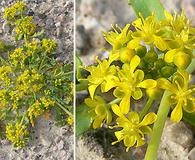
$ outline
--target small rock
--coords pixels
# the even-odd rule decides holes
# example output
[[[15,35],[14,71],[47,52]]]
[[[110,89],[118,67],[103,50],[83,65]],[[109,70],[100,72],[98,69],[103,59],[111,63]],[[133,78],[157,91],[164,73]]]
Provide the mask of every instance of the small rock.
[[[64,148],[64,143],[62,139],[57,145],[58,149],[61,150]]]
[[[189,160],[194,160],[195,158],[195,147],[189,152],[188,156]]]
[[[7,22],[4,22],[2,26],[3,31],[6,33],[9,31],[9,25],[8,27]]]

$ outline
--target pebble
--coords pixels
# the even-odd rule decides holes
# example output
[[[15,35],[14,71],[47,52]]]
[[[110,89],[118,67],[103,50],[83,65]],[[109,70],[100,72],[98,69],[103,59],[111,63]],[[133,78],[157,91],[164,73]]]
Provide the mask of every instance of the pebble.
[[[62,139],[57,145],[58,149],[61,150],[64,148],[64,141]]]

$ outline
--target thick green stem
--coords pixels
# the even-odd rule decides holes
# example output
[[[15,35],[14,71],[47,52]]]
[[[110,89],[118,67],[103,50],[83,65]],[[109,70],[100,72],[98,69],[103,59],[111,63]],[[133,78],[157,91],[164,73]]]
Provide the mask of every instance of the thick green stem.
[[[154,124],[153,131],[151,137],[151,139],[148,145],[147,151],[145,156],[145,160],[156,160],[157,154],[158,149],[161,138],[161,137],[166,120],[170,109],[169,102],[168,104],[167,98],[172,94],[168,91],[165,91],[161,101],[157,115],[157,119],[155,123]]]
[[[154,100],[151,98],[149,98],[144,108],[143,109],[140,113],[140,119],[144,119],[143,118],[146,114],[150,108]]]

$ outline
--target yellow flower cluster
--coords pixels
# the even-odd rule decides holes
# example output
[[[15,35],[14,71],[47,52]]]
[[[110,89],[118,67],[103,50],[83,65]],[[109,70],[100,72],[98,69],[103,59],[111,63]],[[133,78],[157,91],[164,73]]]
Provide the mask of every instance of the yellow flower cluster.
[[[26,6],[24,2],[16,2],[15,4],[10,7],[6,8],[4,11],[3,18],[5,19],[9,19],[9,20],[13,19],[16,15],[22,13],[26,8]]]
[[[182,108],[188,112],[194,112],[194,97],[191,95],[194,94],[194,89],[188,87],[189,83],[189,75],[184,71],[190,64],[193,58],[193,52],[195,41],[194,37],[195,29],[191,27],[190,22],[185,16],[183,12],[180,16],[176,14],[173,16],[166,11],[164,13],[166,18],[163,20],[157,20],[154,14],[144,19],[140,13],[140,18],[136,19],[132,24],[136,31],[129,31],[130,24],[128,24],[122,29],[117,25],[112,27],[114,31],[106,32],[103,33],[105,39],[112,47],[108,59],[104,59],[101,61],[97,58],[98,65],[94,66],[88,66],[84,68],[90,73],[87,79],[90,98],[85,99],[85,102],[89,108],[89,114],[91,115],[93,122],[93,128],[101,127],[103,123],[109,124],[112,120],[112,115],[110,110],[111,106],[113,111],[118,117],[115,122],[118,124],[114,127],[123,128],[121,131],[114,132],[118,140],[116,142],[123,140],[127,150],[137,143],[136,147],[144,144],[144,134],[148,134],[151,130],[147,125],[154,123],[156,119],[155,113],[149,113],[141,120],[137,112],[131,112],[131,99],[138,100],[144,96],[143,91],[147,91],[148,96],[153,96],[153,99],[158,99],[162,94],[162,89],[170,90],[173,93],[171,97],[173,105],[177,105],[172,112],[171,119],[177,122],[181,120],[182,116]],[[107,104],[101,96],[107,93],[113,95],[115,99]],[[173,84],[166,79],[173,75],[176,71],[177,72],[173,79]]]
[[[24,125],[19,123],[13,124],[9,123],[8,125],[7,123],[6,130],[6,135],[7,139],[11,141],[14,145],[16,147],[24,147],[26,145],[27,137],[29,134],[28,129],[27,131],[27,126]]]
[[[74,122],[74,120],[73,116],[69,116],[67,119],[67,123],[71,126],[73,126]]]
[[[16,34],[18,35],[23,34],[21,35],[26,35],[30,36],[34,34],[36,30],[36,25],[32,22],[32,18],[31,16],[27,16],[21,19],[18,19],[15,23],[16,26],[15,29]]]
[[[35,93],[39,91],[42,87],[42,83],[41,83],[43,79],[43,76],[40,74],[34,69],[30,70],[25,70],[22,74],[17,77],[15,89],[19,91],[25,93],[23,94],[28,93]]]
[[[42,41],[42,46],[45,50],[47,53],[51,53],[52,52],[56,49],[57,45],[57,44],[54,40],[50,39],[45,39],[45,37]]]
[[[12,75],[10,75],[12,71],[11,67],[9,66],[0,66],[0,83],[2,87],[5,86],[5,87],[10,86],[10,85],[12,82],[10,76]]]
[[[171,120],[174,122],[178,122],[182,119],[183,115],[183,110],[190,113],[195,112],[195,86],[189,86],[191,77],[187,72],[182,70],[178,70],[178,72],[174,75],[172,79],[172,84],[169,80],[165,79],[162,78],[158,79],[158,86],[163,89],[170,91],[172,93],[170,97],[169,102],[171,103],[172,107],[174,107],[172,112],[171,115]]]
[[[10,61],[12,65],[16,66],[20,66],[22,69],[24,66],[24,60],[25,60],[27,56],[25,54],[23,50],[23,48],[16,48],[13,52],[9,53]]]
[[[33,128],[34,126],[34,119],[41,115],[47,110],[50,108],[48,107],[54,106],[55,103],[56,102],[50,99],[51,98],[41,97],[40,100],[36,100],[36,102],[28,108],[27,113],[28,111],[28,116],[30,120],[30,122],[32,126]]]
[[[7,98],[7,90],[3,89],[1,89],[0,92],[0,108],[4,108],[8,103]]]

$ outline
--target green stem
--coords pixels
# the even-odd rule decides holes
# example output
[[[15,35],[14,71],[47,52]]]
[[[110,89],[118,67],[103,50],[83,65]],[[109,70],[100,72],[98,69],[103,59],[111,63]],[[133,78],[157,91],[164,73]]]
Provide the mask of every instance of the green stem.
[[[109,102],[109,105],[112,105],[120,102],[121,100],[121,98],[117,98],[117,99],[112,100],[114,101]]]
[[[149,98],[145,106],[141,112],[140,113],[140,119],[144,119],[143,118],[146,114],[150,108],[154,100],[152,99],[154,98]]]
[[[149,142],[145,157],[145,160],[156,160],[157,154],[158,149],[161,138],[161,137],[166,120],[170,109],[170,105],[167,100],[167,98],[172,94],[168,91],[165,91],[161,101],[157,115],[157,119],[155,123],[154,124],[153,130],[150,142]]]
[[[74,115],[63,106],[58,102],[56,101],[54,102],[65,112],[70,116],[72,116]]]

